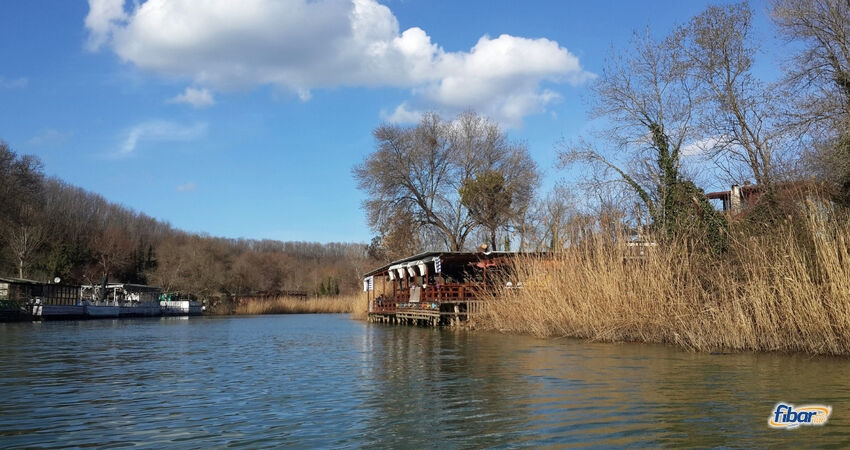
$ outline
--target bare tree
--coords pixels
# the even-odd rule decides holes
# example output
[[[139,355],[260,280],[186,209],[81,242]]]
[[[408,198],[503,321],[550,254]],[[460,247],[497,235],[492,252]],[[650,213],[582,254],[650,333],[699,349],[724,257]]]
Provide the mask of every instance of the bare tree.
[[[387,262],[405,257],[406,256],[417,253],[425,248],[421,231],[419,227],[411,215],[405,211],[398,211],[394,214],[389,216],[387,220],[383,223],[379,233],[374,243],[378,251],[373,250],[373,254],[381,260]]]
[[[752,66],[757,47],[752,41],[752,11],[747,3],[719,6],[711,6],[676,31],[674,36],[681,48],[682,64],[688,68],[688,75],[695,78],[705,101],[699,108],[703,136],[699,144],[736,182],[743,183],[748,176],[739,172],[736,167],[743,165],[758,184],[770,186],[775,176],[776,165],[774,161],[781,136],[776,120],[777,116],[774,106],[779,100],[772,90],[753,76]]]
[[[123,272],[128,264],[131,262],[131,257],[134,247],[132,239],[128,232],[122,227],[114,225],[110,225],[100,233],[96,234],[92,242],[92,250],[101,272],[100,276],[105,277],[114,276],[119,272]]]
[[[574,196],[565,186],[557,186],[537,203],[537,211],[539,231],[534,247],[538,251],[543,250],[556,251],[563,250],[566,244],[571,243],[569,232],[569,225],[577,213]]]
[[[7,223],[4,227],[6,240],[17,264],[18,274],[18,278],[24,278],[27,269],[35,252],[39,250],[44,243],[45,235],[44,228],[41,222],[34,217],[30,207],[17,221]]]
[[[635,35],[630,49],[624,53],[611,55],[593,89],[596,103],[593,113],[594,117],[607,119],[610,126],[605,131],[606,143],[612,146],[606,151],[599,150],[598,146],[584,141],[561,145],[559,156],[562,168],[578,162],[590,164],[599,168],[604,172],[613,172],[637,194],[655,224],[669,230],[675,222],[675,204],[679,199],[681,155],[682,147],[694,138],[694,88],[690,79],[686,77],[676,43],[670,38],[657,42],[646,33]],[[617,158],[621,153],[631,158],[625,161]]]
[[[811,150],[806,155],[813,168],[823,179],[838,185],[845,202],[850,203],[850,120],[850,0],[773,0],[773,19],[788,41],[802,44],[802,48],[787,66],[785,82],[795,101],[787,112],[788,120],[805,139],[803,145]]]
[[[773,18],[781,33],[790,41],[803,43],[803,49],[793,59],[792,63],[787,65],[787,82],[795,89],[798,111],[794,116],[800,123],[811,126],[826,126],[835,130],[835,125],[845,125],[850,112],[850,3],[846,0],[774,0],[773,5]]]
[[[29,155],[19,156],[4,142],[0,140],[0,253],[4,242],[14,259],[15,267],[19,277],[23,278],[34,254],[42,245],[45,237],[43,221],[39,214],[43,209],[42,205],[44,197],[42,167],[38,159]]]
[[[562,168],[578,162],[594,165],[603,176],[611,172],[637,195],[650,218],[650,225],[668,238],[685,234],[705,240],[711,250],[720,251],[726,247],[725,218],[714,210],[701,190],[687,177],[682,165],[682,155],[685,145],[693,143],[697,136],[695,122],[698,104],[696,80],[687,73],[688,66],[675,35],[657,42],[648,33],[636,34],[629,51],[610,57],[593,89],[596,102],[593,116],[606,119],[605,144],[612,146],[601,152],[598,145],[582,141],[572,144],[562,144],[559,155]],[[624,218],[619,207],[604,209],[606,218],[598,223],[602,231],[614,235],[622,229]],[[618,155],[627,155],[624,162]]]
[[[530,199],[538,180],[536,168],[524,145],[511,144],[497,125],[473,113],[463,113],[453,122],[444,121],[434,113],[425,115],[417,126],[410,128],[393,125],[382,125],[373,131],[378,147],[364,162],[352,169],[358,185],[369,197],[364,205],[372,228],[379,233],[387,233],[390,224],[401,216],[413,221],[415,233],[438,234],[445,248],[455,251],[463,249],[467,237],[480,223],[463,203],[459,192],[464,182],[488,171],[497,171],[503,176],[505,185],[510,186],[519,198]]]

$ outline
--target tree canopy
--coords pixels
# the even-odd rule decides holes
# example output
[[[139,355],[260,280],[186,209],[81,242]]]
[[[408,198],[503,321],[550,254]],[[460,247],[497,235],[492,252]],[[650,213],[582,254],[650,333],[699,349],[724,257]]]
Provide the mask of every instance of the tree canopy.
[[[426,114],[416,126],[408,127],[391,124],[380,125],[373,132],[377,149],[352,170],[359,186],[368,196],[364,204],[370,226],[382,237],[392,237],[395,227],[402,223],[410,227],[411,242],[419,236],[436,237],[444,249],[457,251],[464,249],[468,238],[473,231],[482,226],[492,231],[493,242],[496,228],[506,229],[515,215],[522,212],[531,203],[539,178],[536,164],[531,158],[525,145],[511,142],[497,124],[472,112],[467,112],[448,122],[434,113]],[[503,189],[511,194],[508,202],[486,201],[483,196],[484,190],[472,186],[483,183],[485,178],[498,179]],[[462,191],[467,192],[467,202],[463,201]]]

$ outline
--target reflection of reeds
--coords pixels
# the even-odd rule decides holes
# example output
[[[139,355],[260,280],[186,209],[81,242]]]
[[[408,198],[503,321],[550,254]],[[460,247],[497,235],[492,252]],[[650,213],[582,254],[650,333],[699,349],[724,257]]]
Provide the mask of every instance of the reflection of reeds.
[[[545,336],[571,336],[603,341],[632,341],[669,343],[700,351],[719,349],[808,352],[814,354],[850,355],[850,227],[845,223],[825,222],[816,211],[810,211],[801,225],[780,225],[768,235],[732,237],[729,252],[718,256],[690,253],[682,246],[658,247],[639,260],[625,260],[623,247],[598,239],[571,248],[551,260],[517,260],[514,278],[525,282],[521,289],[501,288],[488,299],[489,306],[476,325],[481,328]]]
[[[237,306],[235,314],[297,314],[320,313],[353,313],[352,316],[356,318],[365,317],[366,313],[366,302],[363,295],[350,295],[346,296],[303,299],[290,297],[279,297],[271,299],[249,298],[243,300],[244,304]]]

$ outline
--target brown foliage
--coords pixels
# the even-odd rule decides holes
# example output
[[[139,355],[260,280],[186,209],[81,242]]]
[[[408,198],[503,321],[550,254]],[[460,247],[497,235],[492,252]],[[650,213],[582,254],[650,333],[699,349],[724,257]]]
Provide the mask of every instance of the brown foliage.
[[[634,254],[608,240],[597,238],[558,254],[554,261],[520,260],[515,266],[514,281],[523,281],[523,289],[503,288],[489,299],[490,307],[478,326],[509,332],[527,333],[542,336],[570,336],[605,341],[628,341],[669,343],[700,351],[709,351],[721,349],[802,352],[817,354],[850,355],[850,243],[850,221],[836,219],[824,205],[810,204],[800,215],[801,223],[786,222],[759,236],[736,232],[728,253],[722,255],[694,254],[685,246],[647,247],[644,258],[623,259]]]
[[[352,294],[347,296],[337,297],[329,297],[305,299],[288,297],[279,297],[271,299],[251,298],[243,299],[235,311],[236,314],[250,315],[261,314],[294,314],[317,313],[351,313],[356,319],[365,316],[366,306],[365,296],[361,294]]]

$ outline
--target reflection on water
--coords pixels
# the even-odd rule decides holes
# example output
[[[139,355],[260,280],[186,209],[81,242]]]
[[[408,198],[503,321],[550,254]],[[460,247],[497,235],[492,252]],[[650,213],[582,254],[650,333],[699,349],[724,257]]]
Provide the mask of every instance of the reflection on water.
[[[203,446],[217,445],[322,447],[337,446],[473,447],[490,446],[562,446],[594,444],[624,446],[758,446],[791,445],[849,447],[850,359],[760,354],[707,355],[687,353],[663,346],[595,344],[572,340],[544,340],[484,333],[388,326],[351,321],[343,316],[298,316],[112,320],[0,325],[0,447],[88,445]],[[831,404],[834,411],[827,426],[784,430],[770,430],[766,424],[774,405],[778,402]]]

